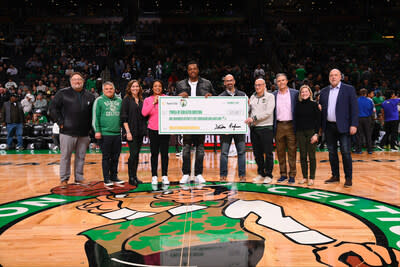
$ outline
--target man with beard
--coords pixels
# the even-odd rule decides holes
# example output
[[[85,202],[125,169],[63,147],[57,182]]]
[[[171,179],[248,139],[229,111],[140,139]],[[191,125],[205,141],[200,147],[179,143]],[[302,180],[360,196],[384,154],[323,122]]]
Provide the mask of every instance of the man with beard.
[[[204,145],[205,135],[183,135],[183,149],[182,153],[183,163],[182,169],[183,175],[180,181],[181,184],[185,184],[189,182],[190,178],[190,165],[191,167],[190,158],[190,153],[192,144],[196,147],[195,168],[195,183],[205,183],[206,181],[202,175],[203,169],[204,149]],[[198,63],[194,61],[190,61],[187,65],[187,72],[189,77],[185,79],[178,82],[176,88],[176,94],[183,97],[204,96],[206,97],[214,95],[214,90],[212,85],[210,81],[199,76],[199,70]]]
[[[245,154],[245,134],[224,134],[220,136],[221,140],[221,146],[220,169],[220,181],[226,181],[227,174],[228,154],[232,139],[234,139],[235,144],[238,156],[238,170],[239,178],[241,182],[245,182],[246,169]],[[240,96],[246,96],[245,92],[238,90],[235,86],[235,80],[232,74],[227,74],[224,78],[224,86],[227,89],[218,96],[233,96],[231,97]]]
[[[71,155],[75,151],[74,173],[75,183],[84,183],[83,169],[86,152],[90,141],[89,132],[91,130],[92,110],[93,103],[95,99],[94,96],[83,88],[84,82],[84,78],[81,73],[75,72],[70,75],[71,86],[60,90],[55,96],[50,108],[50,113],[53,119],[60,127],[60,147],[61,151],[60,168],[60,177],[62,186],[66,186],[70,177],[71,171]]]

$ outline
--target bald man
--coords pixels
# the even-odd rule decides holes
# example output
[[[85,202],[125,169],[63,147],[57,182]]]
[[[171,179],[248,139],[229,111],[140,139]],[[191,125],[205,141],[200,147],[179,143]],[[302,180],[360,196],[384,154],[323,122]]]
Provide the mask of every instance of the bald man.
[[[245,146],[245,134],[223,134],[220,136],[221,144],[220,171],[220,181],[226,181],[228,171],[227,167],[228,163],[228,156],[231,143],[233,138],[234,140],[238,156],[238,172],[239,178],[241,182],[245,182],[246,171]],[[226,90],[219,95],[227,97],[232,96],[232,97],[239,96],[246,96],[245,92],[238,90],[235,86],[235,80],[233,75],[227,74],[224,78],[224,86]]]
[[[358,125],[358,115],[359,115],[357,98],[355,90],[353,86],[341,82],[342,75],[339,69],[332,69],[329,74],[329,79],[330,85],[321,90],[320,99],[320,103],[322,107],[322,128],[326,135],[329,154],[329,158],[332,174],[331,178],[325,181],[326,184],[340,183],[339,162],[337,150],[339,141],[345,176],[345,180],[344,187],[352,187],[352,169],[351,146],[351,135],[356,134]]]

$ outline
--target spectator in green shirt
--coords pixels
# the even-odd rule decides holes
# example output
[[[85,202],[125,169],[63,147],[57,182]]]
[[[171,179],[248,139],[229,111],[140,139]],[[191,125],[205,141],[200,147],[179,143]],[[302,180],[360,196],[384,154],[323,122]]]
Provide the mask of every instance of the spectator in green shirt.
[[[86,82],[85,89],[89,91],[91,91],[92,88],[96,89],[96,81],[94,76],[91,76]]]
[[[381,108],[381,104],[385,101],[385,98],[382,96],[380,91],[378,91],[377,93],[376,91],[376,96],[372,98],[373,101],[375,106],[376,112],[377,117],[381,112],[382,106]]]

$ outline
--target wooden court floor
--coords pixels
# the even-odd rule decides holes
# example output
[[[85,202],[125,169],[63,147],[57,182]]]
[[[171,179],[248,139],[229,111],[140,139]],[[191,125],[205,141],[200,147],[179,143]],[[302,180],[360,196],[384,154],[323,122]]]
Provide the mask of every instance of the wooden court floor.
[[[317,152],[317,172],[314,186],[298,185],[302,172],[298,161],[296,184],[276,183],[279,176],[279,165],[275,163],[273,183],[269,184],[254,184],[251,179],[256,176],[256,166],[251,152],[246,152],[247,181],[240,184],[237,174],[237,157],[229,158],[228,182],[219,183],[219,152],[206,152],[204,162],[204,176],[208,182],[205,186],[191,184],[182,186],[178,183],[181,176],[181,158],[171,153],[169,159],[169,186],[151,186],[150,153],[141,153],[138,173],[144,183],[137,188],[127,184],[106,189],[102,182],[101,154],[87,154],[85,169],[86,185],[70,184],[66,189],[59,186],[58,170],[59,154],[28,154],[0,155],[0,266],[205,266],[399,266],[400,258],[400,152],[376,152],[372,154],[353,155],[353,187],[344,189],[343,178],[340,184],[327,185],[323,182],[331,176],[327,152]],[[127,181],[127,162],[129,154],[122,153],[119,166],[119,178]]]

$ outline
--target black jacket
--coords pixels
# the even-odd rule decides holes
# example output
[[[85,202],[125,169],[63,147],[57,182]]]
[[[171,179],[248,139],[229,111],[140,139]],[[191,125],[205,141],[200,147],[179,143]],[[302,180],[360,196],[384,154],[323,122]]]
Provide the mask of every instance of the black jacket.
[[[1,110],[1,116],[0,114],[1,121],[6,123],[7,124],[13,123],[11,121],[11,109],[12,111],[11,107],[12,103],[10,101],[6,101],[8,102],[5,102]],[[18,113],[17,115],[19,119],[19,123],[24,123],[24,114],[23,109],[20,102],[15,102],[17,103],[17,107]]]
[[[314,130],[314,134],[318,134],[321,126],[321,113],[316,102],[309,100],[311,99],[307,99],[302,101],[297,100],[295,114],[296,130]]]
[[[235,88],[235,91],[234,96],[246,96],[246,94],[242,91]],[[221,94],[218,95],[220,96],[232,96],[226,91],[228,90],[224,90]]]
[[[196,89],[196,96],[203,96],[207,94],[208,93],[212,93],[210,94],[215,95],[215,93],[212,84],[209,80],[199,77],[198,79],[198,83]],[[190,96],[191,94],[191,88],[188,82],[188,78],[183,80],[179,81],[176,86],[176,94],[179,95],[180,93],[185,92]]]
[[[60,133],[73,136],[88,136],[91,129],[92,115],[92,109],[95,98],[92,94],[84,89],[80,92],[77,92],[70,87],[58,91],[50,105],[50,114],[53,119],[60,127]]]
[[[127,122],[129,126],[132,136],[143,136],[146,134],[147,124],[147,120],[142,114],[143,101],[139,101],[138,105],[136,103],[134,99],[134,98],[127,96],[123,99],[121,109],[121,116],[120,114],[121,122],[123,123]]]

